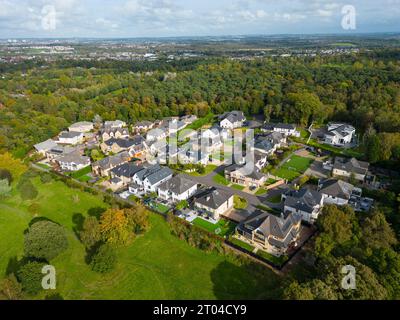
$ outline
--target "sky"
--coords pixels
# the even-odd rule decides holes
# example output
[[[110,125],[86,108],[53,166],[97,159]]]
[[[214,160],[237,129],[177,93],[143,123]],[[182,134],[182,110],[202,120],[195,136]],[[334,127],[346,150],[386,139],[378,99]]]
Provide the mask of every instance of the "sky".
[[[67,37],[95,37],[100,38],[135,37],[201,36],[290,34],[391,32],[400,32],[400,0],[347,0],[343,1],[327,0],[0,0],[0,38]],[[343,8],[348,8],[349,4],[356,11],[354,16],[352,11],[342,12]],[[342,23],[345,18],[347,22],[345,29]]]

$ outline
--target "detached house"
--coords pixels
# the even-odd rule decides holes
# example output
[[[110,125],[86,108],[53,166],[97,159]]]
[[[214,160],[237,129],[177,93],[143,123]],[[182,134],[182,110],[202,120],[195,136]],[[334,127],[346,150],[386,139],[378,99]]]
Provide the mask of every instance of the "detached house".
[[[126,123],[124,121],[118,120],[114,120],[116,121],[105,121],[104,126],[106,128],[121,128],[126,127]]]
[[[245,118],[243,111],[232,111],[230,112],[225,113],[219,118],[220,122],[220,127],[222,128],[229,129],[242,128],[246,120],[246,116]]]
[[[132,127],[133,131],[137,133],[147,132],[147,131],[152,129],[154,127],[154,123],[149,121],[140,121],[133,125]]]
[[[359,198],[362,194],[362,190],[349,183],[345,182],[341,180],[331,179],[327,179],[319,183],[318,189],[320,193],[324,196],[324,204],[347,205],[353,195]]]
[[[226,191],[214,188],[208,190],[197,196],[194,200],[194,205],[197,209],[201,210],[210,215],[211,218],[215,220],[219,220],[221,215],[223,215],[229,212],[233,209],[234,205],[234,198],[233,194],[226,192]]]
[[[84,136],[82,132],[78,132],[70,131],[69,132],[65,131],[63,132],[61,132],[58,138],[59,140],[58,142],[61,144],[68,144],[73,145],[80,144],[83,142],[84,138]]]
[[[120,139],[112,138],[104,142],[100,145],[102,151],[107,154],[111,152],[115,154],[118,153],[122,151],[128,151],[132,156],[141,152],[142,152],[144,145],[144,138],[141,136],[135,136],[135,137],[128,139]]]
[[[90,158],[85,156],[82,156],[78,153],[74,152],[60,157],[56,159],[56,161],[60,166],[61,170],[66,171],[77,171],[82,169],[90,165],[91,163]]]
[[[298,191],[289,191],[281,196],[284,201],[284,214],[285,216],[291,213],[300,215],[303,221],[310,223],[314,223],[317,219],[321,211],[323,206],[323,202],[324,198],[322,194],[316,191],[305,188]]]
[[[369,163],[367,162],[360,161],[354,158],[348,159],[349,158],[336,157],[333,166],[332,175],[334,176],[345,177],[349,178],[353,176],[357,181],[364,182],[369,170]]]
[[[101,131],[101,136],[103,141],[107,141],[113,138],[116,139],[125,139],[129,138],[129,132],[127,128],[113,128],[109,127],[102,130]]]
[[[97,175],[102,176],[104,177],[109,175],[110,171],[114,168],[128,162],[131,158],[131,157],[128,152],[122,152],[122,153],[112,156],[105,158],[94,163],[93,162],[92,169],[93,173]]]
[[[264,185],[266,181],[266,176],[258,171],[259,170],[254,169],[250,172],[246,172],[249,170],[245,166],[241,165],[235,165],[228,166],[225,170],[225,178],[232,183],[241,185],[247,187],[256,187],[258,188]]]
[[[294,214],[290,214],[284,219],[265,212],[257,211],[239,224],[236,230],[236,236],[240,239],[262,249],[263,250],[276,256],[280,256],[286,253],[290,246],[296,246],[296,241],[300,238],[301,220],[301,216]]]
[[[117,178],[121,180],[121,185],[125,186],[132,182],[134,175],[140,171],[144,169],[144,167],[142,166],[136,165],[135,163],[129,162],[130,163],[125,163],[119,166],[112,169],[110,173],[112,178]]]
[[[43,156],[45,156],[47,152],[54,148],[58,146],[56,142],[54,140],[50,139],[41,143],[34,145],[35,150],[40,154]]]
[[[278,132],[283,134],[287,137],[289,136],[300,137],[300,133],[297,129],[295,125],[291,124],[277,123],[278,124],[270,123],[266,123],[261,129],[261,131],[266,132]]]
[[[166,167],[163,167],[159,165],[155,165],[144,169],[136,173],[133,177],[133,181],[129,188],[130,191],[135,194],[138,195],[149,193],[157,192],[158,186],[164,182],[172,178],[173,174],[172,170]]]
[[[69,127],[69,131],[72,132],[77,132],[86,133],[92,131],[94,128],[94,124],[91,122],[83,121],[85,122],[79,122],[75,123]]]
[[[177,175],[171,179],[161,184],[158,188],[158,194],[160,198],[166,200],[174,202],[179,202],[185,200],[187,200],[195,194],[198,186],[197,183],[181,175]]]
[[[265,136],[258,136],[256,140],[254,145],[253,150],[267,155],[271,155],[279,148],[280,148],[285,145],[287,141],[286,136],[282,133],[277,132],[273,132]]]
[[[324,142],[327,144],[335,146],[344,147],[350,145],[353,141],[354,143],[356,129],[353,126],[345,124],[339,123],[330,123],[327,128],[327,132],[324,136]]]

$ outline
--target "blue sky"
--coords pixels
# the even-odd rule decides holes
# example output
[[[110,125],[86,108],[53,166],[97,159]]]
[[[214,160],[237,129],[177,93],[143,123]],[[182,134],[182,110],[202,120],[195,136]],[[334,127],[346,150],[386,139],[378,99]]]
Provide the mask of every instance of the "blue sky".
[[[0,0],[0,38],[33,37],[131,37],[164,36],[193,36],[216,35],[311,33],[334,33],[349,32],[342,29],[341,22],[343,16],[341,12],[344,5],[353,5],[356,10],[356,32],[375,32],[400,31],[400,0],[347,0],[343,1],[325,0],[130,0]],[[43,20],[48,18],[53,7],[55,11],[55,24],[47,28]]]

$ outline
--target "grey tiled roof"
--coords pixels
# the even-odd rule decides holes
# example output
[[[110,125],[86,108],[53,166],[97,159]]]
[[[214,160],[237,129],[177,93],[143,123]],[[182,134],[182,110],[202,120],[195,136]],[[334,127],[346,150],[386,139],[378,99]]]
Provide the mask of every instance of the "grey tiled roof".
[[[81,156],[81,155],[75,152],[68,154],[61,157],[57,159],[58,162],[67,163],[72,163],[79,164],[83,165],[90,164],[90,158],[85,156]]]
[[[340,157],[336,157],[333,167],[335,169],[342,170],[347,172],[351,172],[359,174],[366,174],[368,170],[369,166],[369,163],[367,162],[360,161],[354,158],[349,159]]]
[[[345,182],[341,180],[332,179],[328,179],[320,183],[320,192],[331,196],[336,197],[349,200],[353,191],[354,187],[352,184]]]
[[[139,166],[131,162],[129,163],[125,163],[111,170],[111,171],[115,176],[122,177],[131,178],[138,172],[144,169],[142,166]]]
[[[257,211],[239,224],[238,228],[248,233],[256,231],[255,232],[262,235],[267,238],[269,243],[277,247],[282,248],[286,248],[296,237],[298,233],[293,230],[293,226],[297,224],[301,221],[301,216],[297,215],[289,214],[286,219],[281,218],[262,211]]]
[[[215,209],[219,208],[220,206],[226,202],[229,198],[233,196],[233,194],[232,194],[220,189],[212,188],[194,200],[196,202],[210,208]]]
[[[322,198],[322,194],[319,192],[305,188],[298,191],[289,191],[286,195],[285,206],[297,209],[305,212],[312,213],[315,207],[321,203]]]
[[[59,137],[60,138],[68,139],[69,138],[74,138],[82,135],[83,134],[79,132],[69,131],[64,131],[63,133],[62,131]]]
[[[102,170],[113,168],[126,162],[131,158],[127,152],[123,152],[116,155],[105,158],[94,163],[93,166],[99,166]]]
[[[179,195],[187,191],[197,184],[197,183],[181,175],[177,175],[171,179],[161,184],[159,187],[160,190],[170,191],[171,192]]]
[[[220,117],[220,121],[224,120],[225,119],[229,120],[232,123],[245,121],[246,119],[242,111],[232,111],[224,114]]]
[[[53,149],[51,148],[57,147],[57,143],[54,140],[50,139],[43,142],[39,143],[34,146],[37,151],[48,150]]]
[[[264,130],[268,130],[272,131],[276,128],[279,129],[288,130],[292,130],[296,129],[296,126],[292,124],[278,123],[267,123],[262,127]]]

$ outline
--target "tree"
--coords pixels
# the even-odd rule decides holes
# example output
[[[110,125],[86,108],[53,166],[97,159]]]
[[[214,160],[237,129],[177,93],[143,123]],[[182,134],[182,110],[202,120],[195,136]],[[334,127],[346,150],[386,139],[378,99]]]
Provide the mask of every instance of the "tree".
[[[106,273],[110,272],[114,269],[116,264],[117,258],[115,250],[111,245],[107,244],[102,244],[97,250],[93,256],[90,264],[93,271],[101,273]]]
[[[314,296],[310,289],[310,288],[307,287],[299,284],[297,281],[293,281],[284,291],[283,296],[284,299],[289,300],[313,300]]]
[[[342,207],[340,208],[335,205],[327,205],[323,207],[323,212],[317,222],[317,224],[320,229],[325,236],[325,240],[329,240],[334,246],[338,245],[342,245],[351,240],[353,233],[353,225],[355,222],[354,212],[348,207]]]
[[[128,208],[124,209],[125,213],[128,218],[130,225],[132,229],[137,234],[143,233],[147,231],[149,229],[150,225],[149,220],[149,216],[148,212],[146,208],[139,204],[137,204],[135,208]]]
[[[35,295],[39,293],[42,289],[41,283],[43,278],[42,269],[44,265],[43,263],[35,262],[28,262],[19,269],[17,273],[17,278],[21,284],[23,291],[31,295]]]
[[[133,229],[131,229],[130,222],[124,211],[120,209],[109,209],[105,212],[104,212],[100,219],[100,232],[103,240],[111,244],[118,245],[126,245],[131,238]]]
[[[80,239],[87,249],[91,248],[97,243],[102,240],[101,239],[100,226],[98,221],[96,217],[90,216],[85,219],[85,220],[83,224],[83,229],[80,233]]]
[[[22,287],[21,285],[16,278],[14,274],[12,274],[4,278],[0,283],[0,301],[3,297],[3,299],[10,300],[18,300],[22,298]]]
[[[384,214],[377,210],[372,212],[370,216],[366,218],[364,222],[361,224],[362,230],[362,239],[363,243],[367,248],[376,249],[385,248],[390,249],[392,245],[397,244],[397,240],[395,236],[394,232],[387,221]]]
[[[0,154],[0,169],[5,169],[11,173],[12,177],[16,179],[17,180],[27,169],[28,168],[24,165],[22,161],[18,159],[14,159],[12,155],[10,153],[6,152],[7,153]]]
[[[25,236],[24,243],[24,249],[26,257],[32,257],[40,259],[45,259],[49,261],[53,259],[68,248],[68,242],[67,237],[65,231],[63,227],[53,222],[49,221],[40,221],[33,224],[29,229]]]

